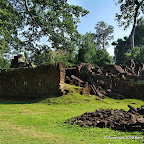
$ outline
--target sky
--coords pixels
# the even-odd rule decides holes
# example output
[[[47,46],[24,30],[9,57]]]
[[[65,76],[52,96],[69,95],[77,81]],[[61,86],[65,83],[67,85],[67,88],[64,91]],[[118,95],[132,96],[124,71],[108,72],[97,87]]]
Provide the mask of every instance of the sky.
[[[85,34],[87,32],[95,32],[94,26],[100,21],[104,21],[105,22],[109,25],[112,25],[114,28],[114,38],[111,42],[115,41],[119,38],[122,38],[129,35],[131,31],[132,27],[130,27],[126,30],[123,30],[123,28],[118,26],[118,24],[116,20],[115,21],[116,16],[115,18],[116,13],[119,13],[119,5],[115,5],[115,1],[117,0],[68,0],[69,5],[70,4],[77,5],[81,6],[90,12],[89,14],[84,17],[80,18],[81,22],[78,26],[78,30],[81,34]],[[110,45],[107,49],[108,53],[113,56],[114,54],[114,50],[113,46]]]

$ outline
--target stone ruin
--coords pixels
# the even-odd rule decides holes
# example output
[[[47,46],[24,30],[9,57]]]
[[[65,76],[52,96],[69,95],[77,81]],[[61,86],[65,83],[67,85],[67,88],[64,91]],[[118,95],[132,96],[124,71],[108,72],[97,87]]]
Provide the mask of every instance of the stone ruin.
[[[94,94],[98,96],[100,96],[95,99],[101,100],[101,98],[110,97],[119,99],[128,98],[139,98],[143,99],[144,97],[144,65],[140,63],[136,63],[132,60],[128,61],[130,62],[120,65],[109,65],[101,67],[97,66],[95,66],[92,64],[82,63],[78,66],[72,66],[66,67],[66,77],[65,82],[71,84],[77,85],[82,87],[89,91],[89,92],[86,93]],[[94,112],[88,113],[87,112],[80,116],[76,117],[74,117],[66,121],[66,123],[75,124],[79,125],[83,127],[105,127],[112,128],[117,130],[130,131],[140,131],[144,130],[144,106],[140,108],[137,108],[137,109],[130,105],[127,106],[131,109],[129,111],[113,109],[98,109]]]
[[[77,117],[73,117],[73,118],[67,120],[65,123],[69,123],[73,125],[74,124],[79,125],[82,127],[98,127],[102,128],[106,127],[111,128],[116,130],[127,131],[143,131],[144,129],[144,107],[138,108],[137,109],[130,105],[127,106],[131,109],[128,111],[126,111],[122,109],[121,110],[113,109],[105,109],[107,110],[101,109],[97,109],[96,111],[88,113],[88,112],[85,113]]]
[[[13,58],[11,62],[10,68],[14,68],[27,67],[34,67],[32,68],[36,67],[36,66],[33,61],[27,62],[25,61],[25,57],[23,55],[19,54],[20,55],[14,56],[14,60]]]
[[[97,95],[101,98],[105,98],[107,96],[115,98],[122,99],[125,97],[134,98],[144,98],[144,68],[143,64],[139,63],[136,63],[132,60],[128,61],[130,62],[120,65],[109,65],[101,67],[97,66],[95,66],[92,64],[82,63],[78,66],[72,66],[66,67],[66,78],[65,82],[70,84],[74,84],[78,86],[86,87],[87,91],[88,89],[90,91],[86,93],[88,93]],[[87,85],[84,84],[88,83],[87,84]]]
[[[101,67],[97,66],[92,65],[94,64],[81,63],[80,65],[76,66],[67,66],[65,69],[66,72],[65,83],[72,84],[77,85],[75,86],[80,86],[80,88],[78,88],[78,93],[88,96],[89,94],[93,94],[97,95],[101,98],[105,98],[106,96],[114,98],[123,99],[124,97],[135,98],[144,98],[144,65],[140,63],[136,63],[132,60],[128,61],[130,62],[120,65],[109,65]],[[30,62],[25,62],[25,59],[23,55],[17,55],[19,56],[15,56],[11,63],[11,68],[27,68],[31,67],[33,68],[37,66],[32,61]]]
[[[60,62],[56,65],[52,64],[43,65],[39,66],[35,66],[33,62],[26,63],[23,55],[17,55],[19,56],[15,56],[11,63],[11,68],[7,69],[0,69],[0,97],[3,98],[10,98],[19,99],[30,99],[45,98],[51,96],[59,96],[64,94],[65,93],[64,89],[65,73],[65,63]]]
[[[53,94],[58,96],[65,93],[64,88],[64,82],[66,83],[73,84],[80,87],[78,90],[79,93],[85,95],[94,94],[99,96],[99,98],[104,98],[107,96],[120,99],[127,97],[134,98],[144,98],[144,68],[143,64],[138,64],[131,60],[128,63],[120,65],[109,65],[101,67],[95,66],[93,64],[89,64],[83,63],[78,66],[71,66],[65,67],[65,63],[60,63],[56,66],[52,65],[47,65],[36,67],[33,62],[26,63],[24,58],[21,54],[17,56],[15,56],[11,63],[11,68],[27,68],[25,69],[13,69],[1,70],[0,75],[0,92],[1,96],[15,98],[44,98],[46,95]],[[123,130],[138,131],[144,130],[144,107],[138,108],[137,109],[130,105],[127,106],[131,109],[129,111],[113,109],[101,110],[103,109],[97,109],[96,111],[89,113],[84,113],[83,115],[67,120],[66,123],[76,124],[81,126],[88,127],[107,127],[119,130]]]
[[[144,68],[143,64],[139,63],[136,63],[132,60],[128,61],[130,62],[120,65],[109,65],[101,67],[97,66],[92,65],[94,64],[81,63],[80,65],[76,66],[68,66],[63,70],[66,75],[63,79],[65,80],[65,83],[72,84],[79,86],[78,90],[77,90],[80,94],[88,96],[90,94],[94,94],[99,96],[99,98],[105,98],[106,96],[115,98],[122,99],[126,97],[133,98],[144,98]],[[24,56],[22,55],[17,55],[19,56],[15,56],[11,63],[11,68],[34,68],[37,66],[32,62],[26,62]],[[25,72],[23,71],[29,71],[27,70],[20,70],[24,72],[19,77],[19,82],[23,76]],[[1,69],[1,74],[3,72],[2,71],[12,71],[10,70],[5,70]],[[18,81],[16,77],[15,78],[13,74],[15,81]],[[16,73],[18,72],[8,72],[11,73]],[[3,84],[5,82],[1,80]],[[0,76],[3,77],[3,74]],[[38,81],[40,80],[41,79],[40,77]],[[12,80],[12,76],[10,76],[11,78]]]

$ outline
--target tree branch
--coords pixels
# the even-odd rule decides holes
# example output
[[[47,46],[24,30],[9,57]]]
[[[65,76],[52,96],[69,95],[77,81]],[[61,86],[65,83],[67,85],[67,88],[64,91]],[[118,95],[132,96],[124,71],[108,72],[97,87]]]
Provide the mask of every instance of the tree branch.
[[[25,6],[27,10],[33,21],[35,21],[35,19],[31,13],[28,6],[27,0],[23,0],[25,1]]]

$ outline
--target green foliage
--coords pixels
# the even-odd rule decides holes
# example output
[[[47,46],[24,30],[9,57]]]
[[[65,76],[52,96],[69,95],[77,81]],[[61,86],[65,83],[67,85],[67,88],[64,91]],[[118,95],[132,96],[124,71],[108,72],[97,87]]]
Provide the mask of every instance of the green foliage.
[[[143,8],[144,1],[142,0],[117,0],[117,4],[120,4],[120,14],[116,13],[116,19],[118,22],[120,26],[124,26],[125,29],[130,26],[131,22],[133,25],[134,19],[136,16],[136,20],[140,14],[141,11],[143,14],[144,10],[144,6]]]
[[[125,62],[128,62],[131,58],[131,53],[125,53]]]
[[[69,5],[66,0],[38,0],[40,1],[34,0],[1,0],[0,3],[0,54],[7,53],[7,52],[16,51],[20,52],[24,50],[27,51],[31,51],[31,55],[38,54],[44,51],[46,51],[50,48],[54,48],[58,50],[64,50],[69,56],[70,61],[72,61],[74,57],[73,53],[76,48],[76,43],[80,35],[77,30],[77,25],[80,21],[80,17],[85,16],[88,12],[88,11],[79,6]],[[49,44],[41,44],[41,38],[46,37]]]
[[[105,50],[97,49],[97,46],[95,42],[95,38],[96,38],[95,34],[91,33],[87,33],[81,37],[81,40],[79,44],[78,58],[78,62],[90,63],[93,64],[101,66],[106,65],[112,63],[113,59],[114,58],[110,57],[108,52],[104,49]]]
[[[144,63],[144,47],[135,47],[132,51],[131,53],[126,53],[126,62],[131,59],[131,58],[135,60],[135,62],[142,63]]]
[[[80,21],[79,17],[84,16],[88,13],[88,11],[79,6],[69,5],[66,0],[49,0],[43,1],[45,0],[39,1],[33,0],[29,0],[26,8],[26,5],[22,11],[26,16],[25,21],[26,19],[26,26],[28,27],[22,34],[25,38],[26,49],[29,50],[36,52],[36,50],[39,51],[46,49],[49,47],[68,51],[74,51],[75,46],[74,48],[73,46],[79,36],[79,34],[77,30],[77,25]],[[42,45],[38,43],[34,44],[36,41],[39,42],[42,37],[46,37],[48,42],[52,45],[50,46],[46,45]],[[22,7],[24,3],[21,4],[19,3],[21,7]]]
[[[136,60],[138,62],[143,62],[143,54],[144,38],[144,20],[142,16],[138,21],[138,22],[135,32],[135,46],[136,46],[135,48],[131,50],[130,45],[130,37],[124,37],[124,39],[119,39],[115,42],[114,42],[111,44],[115,46],[115,50],[116,62],[117,64],[121,64],[126,62],[130,59],[132,58]]]
[[[130,52],[130,41],[128,37],[124,37],[124,39],[119,39],[114,43],[116,44],[115,49],[116,63],[116,64],[120,64],[125,62],[126,61],[126,57],[125,53]]]
[[[5,54],[10,53],[14,49],[20,49],[22,47],[22,43],[20,39],[18,37],[18,29],[19,31],[21,27],[22,29],[23,18],[22,18],[20,13],[14,8],[15,6],[8,0],[1,0],[0,3],[0,67],[3,68],[9,68],[10,64],[9,65],[9,60],[6,59]]]
[[[13,48],[18,49],[21,45],[22,44],[18,37],[18,29],[22,27],[22,24],[23,20],[20,13],[19,15],[19,13],[9,1],[10,0],[1,0],[0,3],[0,53],[1,65],[5,66],[5,61],[4,54],[6,53],[10,53],[11,49]]]
[[[130,36],[131,48],[131,50],[135,47],[134,38],[135,31],[137,23],[137,20],[141,12],[142,13],[144,14],[144,1],[142,0],[118,0],[118,2],[116,3],[121,4],[120,7],[120,14],[116,14],[116,18],[120,26],[124,26],[124,30],[125,29],[130,26],[131,23],[133,25]]]
[[[41,65],[42,64],[49,63],[54,64],[60,62],[64,62],[68,65],[69,65],[69,61],[70,57],[68,53],[65,51],[61,50],[57,50],[53,51],[54,50],[49,50],[49,51],[38,54],[37,53],[34,57],[36,66],[37,65]]]
[[[87,33],[84,35],[82,35],[80,40],[79,43],[78,48],[79,46],[78,57],[77,55],[78,59],[78,62],[93,63],[93,58],[95,54],[96,46],[96,45],[94,41],[95,41],[95,34],[91,33]]]
[[[97,49],[94,57],[93,58],[93,64],[100,66],[102,66],[110,64],[114,63],[113,62],[113,57],[108,55],[110,54],[105,50]]]
[[[111,25],[106,24],[104,21],[101,21],[97,23],[95,27],[96,33],[96,41],[97,47],[98,47],[104,50],[105,49],[107,48],[105,47],[109,45],[109,41],[113,39],[113,37],[114,27]]]
[[[132,49],[131,54],[132,52],[132,58],[138,61],[138,60],[140,57],[141,49],[138,47],[134,47],[136,48]]]
[[[135,46],[136,46],[140,47],[144,45],[144,18],[142,17],[139,19],[138,20],[135,32]]]
[[[10,63],[7,59],[1,58],[0,59],[0,68],[10,68]]]

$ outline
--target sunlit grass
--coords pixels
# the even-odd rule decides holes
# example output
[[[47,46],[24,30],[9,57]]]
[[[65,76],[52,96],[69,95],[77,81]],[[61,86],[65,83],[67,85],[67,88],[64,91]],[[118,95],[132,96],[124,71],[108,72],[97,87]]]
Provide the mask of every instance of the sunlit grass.
[[[86,112],[91,112],[97,109],[105,109],[109,108],[118,109],[123,109],[128,110],[127,104],[131,104],[137,108],[143,105],[143,100],[131,99],[118,100],[114,99],[107,98],[102,101],[96,100],[96,96],[90,96],[88,97],[80,95],[76,93],[76,87],[71,86],[67,85],[67,88],[72,88],[71,93],[61,97],[49,98],[45,100],[40,101],[36,103],[30,103],[27,101],[24,102],[8,100],[10,101],[2,100],[0,102],[0,143],[9,144],[18,143],[34,144],[42,143],[51,144],[57,144],[55,143],[64,144],[80,144],[78,143],[85,144],[101,144],[116,143],[123,144],[121,143],[128,144],[136,144],[143,143],[144,139],[142,140],[126,139],[116,140],[108,139],[104,139],[104,136],[122,137],[131,136],[144,136],[144,132],[124,132],[112,130],[113,129],[94,127],[96,128],[85,128],[75,125],[65,124],[64,122],[68,119],[72,117],[80,115]]]

